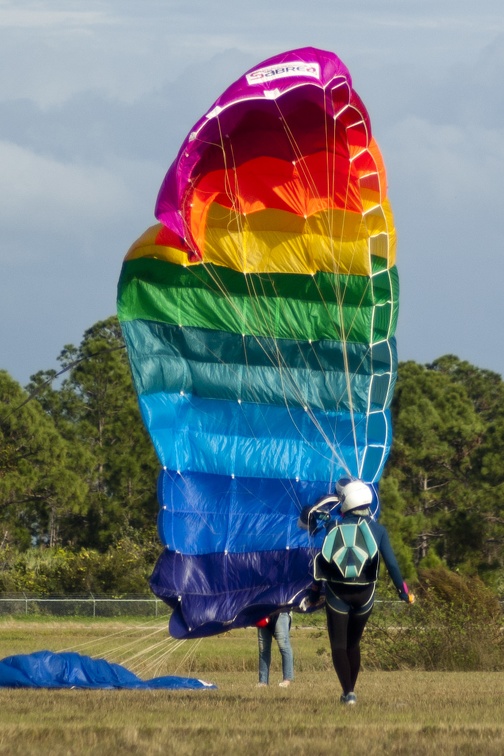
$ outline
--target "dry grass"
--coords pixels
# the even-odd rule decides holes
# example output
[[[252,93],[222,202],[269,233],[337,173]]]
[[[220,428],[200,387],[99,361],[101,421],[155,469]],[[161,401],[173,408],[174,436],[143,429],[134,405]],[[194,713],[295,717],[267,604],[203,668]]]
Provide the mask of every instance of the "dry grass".
[[[386,672],[363,670],[358,685],[359,704],[352,708],[339,705],[339,690],[334,672],[329,668],[326,637],[318,630],[295,629],[293,633],[297,679],[289,689],[278,688],[279,662],[275,653],[271,687],[256,689],[256,639],[254,630],[236,631],[221,637],[185,644],[164,657],[160,674],[182,674],[203,677],[219,685],[216,691],[53,691],[0,689],[0,754],[7,754],[171,754],[262,754],[358,755],[389,754],[504,754],[504,725],[501,706],[504,699],[504,673]],[[58,622],[41,624],[3,621],[0,625],[0,657],[47,648],[58,650],[89,644],[81,651],[117,662],[119,656],[137,655],[137,660],[152,646],[151,631],[155,623],[86,623]],[[159,656],[170,643],[164,632],[160,632]],[[107,653],[114,643],[117,651]]]

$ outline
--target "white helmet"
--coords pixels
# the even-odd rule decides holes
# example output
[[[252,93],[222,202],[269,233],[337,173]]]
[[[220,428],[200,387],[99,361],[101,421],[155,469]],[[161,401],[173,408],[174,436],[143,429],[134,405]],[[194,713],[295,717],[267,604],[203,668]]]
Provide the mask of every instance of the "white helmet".
[[[352,482],[352,478],[346,477],[339,479],[336,484],[336,495],[341,496],[345,487],[350,483]]]
[[[371,488],[361,480],[354,480],[343,487],[340,496],[342,502],[341,507],[341,511],[343,514],[355,509],[363,509],[372,503],[373,495]]]

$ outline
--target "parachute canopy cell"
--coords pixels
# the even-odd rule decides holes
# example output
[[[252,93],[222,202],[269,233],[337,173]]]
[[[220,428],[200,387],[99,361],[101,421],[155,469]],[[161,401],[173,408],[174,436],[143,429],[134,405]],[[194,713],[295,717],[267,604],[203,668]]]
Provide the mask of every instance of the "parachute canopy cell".
[[[156,203],[157,224],[148,229],[127,252],[119,284],[118,310],[143,418],[162,466],[159,482],[159,531],[165,547],[151,578],[152,589],[174,609],[169,630],[177,637],[199,636],[253,623],[274,609],[297,605],[309,586],[313,544],[308,533],[296,526],[301,509],[334,490],[335,482],[343,476],[378,484],[392,441],[389,412],[397,369],[395,334],[398,310],[398,279],[395,264],[396,237],[381,154],[372,135],[369,115],[353,88],[349,71],[335,54],[307,47],[282,54],[257,65],[229,87],[190,131],[163,182]]]

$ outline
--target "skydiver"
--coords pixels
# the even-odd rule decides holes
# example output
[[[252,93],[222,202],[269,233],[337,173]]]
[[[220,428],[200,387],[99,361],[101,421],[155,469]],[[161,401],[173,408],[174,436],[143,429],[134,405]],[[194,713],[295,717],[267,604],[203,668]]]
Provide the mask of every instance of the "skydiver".
[[[400,599],[410,604],[414,603],[414,596],[403,579],[385,527],[372,519],[369,506],[374,498],[371,488],[360,480],[347,481],[336,487],[340,504],[341,523],[357,525],[361,520],[367,523],[376,547],[374,556],[366,559],[358,577],[345,577],[333,558],[329,563],[322,553],[317,554],[314,564],[314,580],[308,598],[301,603],[300,609],[307,610],[319,604],[322,582],[325,586],[327,626],[334,668],[342,687],[341,704],[352,705],[356,703],[355,687],[360,668],[360,641],[367,622],[372,612],[379,567],[379,555],[381,554]],[[312,528],[315,522],[308,511],[305,520]],[[326,525],[327,532],[326,540],[337,523]],[[325,504],[321,511],[328,510]]]

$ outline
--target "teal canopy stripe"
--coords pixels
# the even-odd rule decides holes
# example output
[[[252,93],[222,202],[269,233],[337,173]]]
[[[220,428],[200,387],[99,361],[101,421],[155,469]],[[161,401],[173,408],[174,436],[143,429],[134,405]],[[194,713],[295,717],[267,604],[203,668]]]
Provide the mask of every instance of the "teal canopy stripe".
[[[394,386],[397,364],[395,339],[372,346],[325,341],[306,342],[239,335],[141,320],[123,323],[123,333],[132,362],[135,385],[138,394],[181,392],[220,399],[305,407],[323,410],[347,410],[352,406],[357,413],[381,410],[389,405]],[[346,354],[348,374],[344,370],[343,350]],[[347,396],[350,387],[352,397]]]

